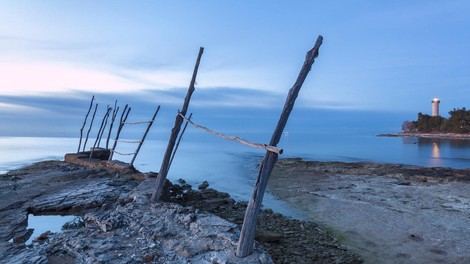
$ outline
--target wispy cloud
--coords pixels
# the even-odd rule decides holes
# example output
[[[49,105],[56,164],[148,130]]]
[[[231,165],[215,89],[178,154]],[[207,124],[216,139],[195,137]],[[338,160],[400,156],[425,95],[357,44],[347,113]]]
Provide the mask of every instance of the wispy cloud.
[[[46,62],[36,63],[0,63],[0,74],[1,82],[0,93],[4,95],[34,95],[46,93],[65,93],[73,90],[84,91],[111,92],[128,92],[136,89],[136,84],[124,78],[102,71],[94,70],[63,63],[52,63]]]
[[[38,111],[43,112],[44,110],[40,108],[30,106],[26,105],[16,104],[4,103],[0,102],[0,113],[8,113],[13,112],[17,114],[17,113],[30,112],[35,112],[37,113]]]

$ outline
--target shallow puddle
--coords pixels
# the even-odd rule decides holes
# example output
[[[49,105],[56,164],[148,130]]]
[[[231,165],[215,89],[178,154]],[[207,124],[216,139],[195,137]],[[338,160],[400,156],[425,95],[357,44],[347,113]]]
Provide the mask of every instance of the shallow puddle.
[[[66,223],[76,218],[76,216],[70,215],[63,216],[59,215],[37,215],[28,214],[28,229],[30,228],[34,229],[33,233],[30,238],[26,242],[26,244],[31,244],[33,239],[37,237],[47,231],[56,232],[62,232],[62,226]]]

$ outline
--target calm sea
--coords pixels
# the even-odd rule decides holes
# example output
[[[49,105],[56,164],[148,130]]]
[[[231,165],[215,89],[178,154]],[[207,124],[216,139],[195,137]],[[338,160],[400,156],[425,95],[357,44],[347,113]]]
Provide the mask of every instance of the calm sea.
[[[373,134],[333,133],[301,133],[289,132],[284,134],[279,146],[284,149],[284,154],[280,157],[299,157],[307,160],[330,161],[344,161],[348,162],[367,161],[418,165],[432,167],[437,166],[457,168],[470,168],[470,140],[457,140],[378,137]],[[249,198],[257,172],[257,165],[262,159],[265,151],[248,147],[236,142],[226,141],[208,134],[191,132],[186,134],[175,158],[168,177],[172,181],[182,178],[195,187],[206,179],[213,188],[230,193],[236,199],[245,201]],[[71,153],[76,152],[78,145],[78,138],[28,137],[0,137],[0,173],[38,161],[54,159],[62,160],[65,153]],[[167,137],[160,140],[147,140],[143,146],[134,166],[141,171],[158,171],[167,143]],[[282,212],[285,205],[268,194],[265,197],[265,206],[277,209]],[[260,143],[269,142],[269,134],[256,134],[238,135],[247,139]],[[120,143],[117,148],[121,152],[133,152],[137,146],[130,144]],[[129,162],[132,157],[115,155],[113,158]]]

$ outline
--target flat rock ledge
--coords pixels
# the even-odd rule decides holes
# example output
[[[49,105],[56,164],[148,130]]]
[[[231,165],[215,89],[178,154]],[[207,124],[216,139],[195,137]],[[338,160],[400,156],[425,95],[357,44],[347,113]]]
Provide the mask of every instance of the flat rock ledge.
[[[246,258],[239,258],[235,256],[240,230],[246,208],[246,202],[237,202],[226,193],[209,188],[209,183],[203,181],[196,191],[181,178],[176,184],[166,181],[162,198],[164,202],[153,204],[149,201],[157,173],[141,173],[123,164],[111,166],[99,159],[91,159],[69,156],[71,162],[53,161],[41,162],[0,175],[0,263],[230,263],[363,263],[360,258],[346,249],[330,234],[313,222],[287,218],[269,209],[263,209],[259,214],[254,253]],[[59,233],[33,234],[32,243],[24,244],[31,236],[32,231],[28,226],[28,214],[41,215],[74,215],[78,217]]]
[[[32,245],[17,244],[9,243],[3,251],[2,258],[5,263],[273,263],[270,256],[257,248],[252,255],[242,259],[235,256],[236,245],[239,234],[236,225],[214,215],[200,212],[196,209],[182,207],[177,204],[166,203],[148,204],[131,202],[104,212],[94,212],[86,214],[78,228],[54,234],[45,234],[34,240]]]
[[[214,215],[202,212],[197,209],[166,202],[151,204],[149,200],[153,173],[141,176],[148,179],[140,183],[132,178],[134,171],[129,174],[119,174],[114,170],[82,167],[76,164],[57,161],[41,162],[1,176],[0,215],[0,258],[3,263],[273,263],[271,257],[256,245],[253,254],[245,258],[236,258],[235,253],[239,235],[237,225]],[[32,244],[24,244],[32,232],[27,227],[28,213],[40,214],[72,214],[80,216],[72,228],[58,233],[45,233],[34,239]]]

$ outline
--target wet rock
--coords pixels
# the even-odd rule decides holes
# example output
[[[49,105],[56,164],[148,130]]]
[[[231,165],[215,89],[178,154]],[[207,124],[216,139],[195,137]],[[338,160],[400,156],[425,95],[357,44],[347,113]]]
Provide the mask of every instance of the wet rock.
[[[410,234],[409,237],[410,239],[417,242],[421,242],[425,240],[423,238],[419,236],[414,234]]]
[[[410,186],[411,184],[411,182],[409,181],[404,180],[400,180],[395,184],[405,186]]]
[[[283,237],[284,236],[280,233],[267,230],[259,228],[257,228],[255,238],[257,241],[264,242],[272,243],[275,242],[279,242]]]
[[[203,190],[208,188],[209,184],[207,181],[205,181],[199,185],[198,188],[199,190]]]
[[[20,232],[16,233],[13,239],[13,243],[25,243],[31,236],[34,230],[35,229],[27,229]]]
[[[69,229],[77,229],[85,226],[85,223],[83,218],[79,217],[76,217],[70,221],[67,222],[61,227],[66,230]]]
[[[449,254],[445,251],[437,248],[433,248],[429,250],[430,252],[440,255],[445,255]]]
[[[45,242],[53,233],[51,231],[47,231],[43,233],[38,236],[37,238],[33,239],[33,242],[37,242],[41,244]]]

